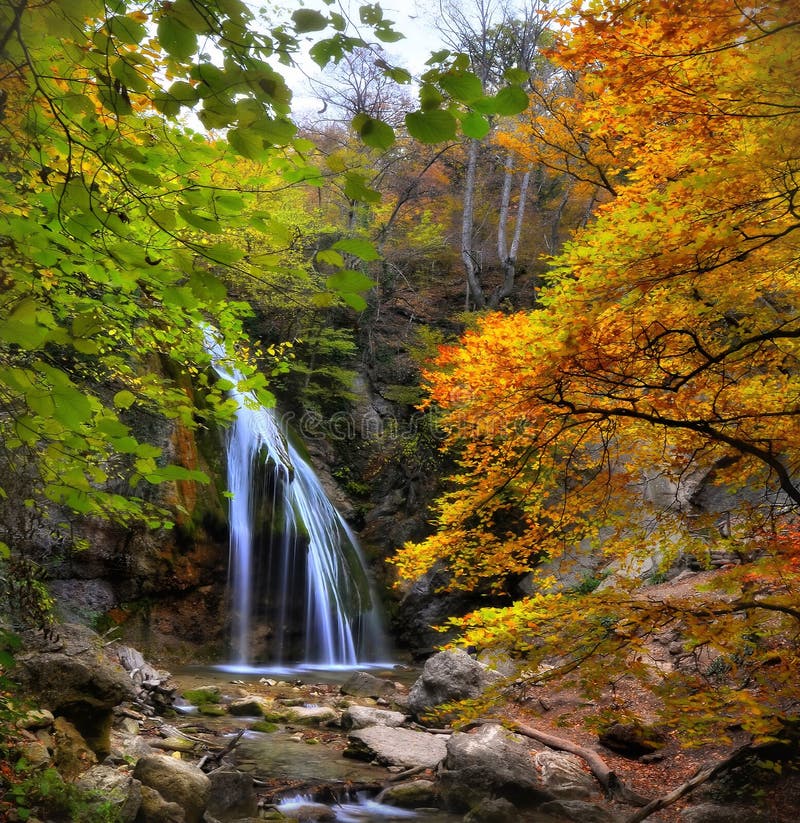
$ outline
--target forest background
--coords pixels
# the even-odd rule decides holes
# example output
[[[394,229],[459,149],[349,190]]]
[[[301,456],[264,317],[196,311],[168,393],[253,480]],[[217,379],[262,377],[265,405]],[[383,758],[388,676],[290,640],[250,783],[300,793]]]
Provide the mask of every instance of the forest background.
[[[445,46],[416,78],[381,50],[401,39],[377,4],[359,7],[366,40],[354,34],[340,8],[296,8],[283,23],[236,0],[177,0],[173,3],[12,1],[0,5],[3,62],[0,110],[2,288],[0,390],[5,535],[0,546],[4,592],[26,615],[46,619],[49,604],[28,539],[30,517],[67,513],[53,528],[68,540],[71,518],[103,518],[156,530],[173,526],[174,512],[152,501],[150,486],[208,481],[202,469],[174,461],[130,426],[133,411],[195,430],[226,424],[233,412],[224,383],[210,376],[203,329],[217,327],[258,399],[327,425],[353,398],[353,373],[364,372],[402,425],[379,429],[380,463],[401,466],[407,504],[419,507],[439,493],[429,533],[393,547],[397,577],[411,581],[443,564],[447,587],[491,604],[454,619],[469,647],[497,647],[526,660],[528,685],[560,679],[593,692],[608,685],[610,671],[636,677],[662,699],[664,719],[695,743],[741,728],[756,741],[791,738],[797,726],[798,530],[798,225],[800,113],[796,7],[779,1],[744,11],[733,2],[596,2],[552,11],[546,4],[449,6],[442,25]],[[737,559],[714,578],[714,589],[670,600],[642,596],[622,574],[606,587],[602,575],[655,555],[657,577],[686,555],[703,565],[720,549]],[[311,59],[331,72],[314,81],[325,102],[315,120],[292,120],[292,94],[282,73],[309,37]],[[678,627],[694,665],[664,672],[652,663],[652,637]],[[570,559],[578,546],[599,560],[582,584],[567,590],[554,585],[553,562]],[[698,518],[690,497],[698,476],[711,477],[729,496],[724,509]],[[364,495],[365,463],[339,458],[338,473],[350,492]],[[669,505],[651,505],[655,478],[669,488]],[[513,586],[527,576],[530,594],[519,598]]]

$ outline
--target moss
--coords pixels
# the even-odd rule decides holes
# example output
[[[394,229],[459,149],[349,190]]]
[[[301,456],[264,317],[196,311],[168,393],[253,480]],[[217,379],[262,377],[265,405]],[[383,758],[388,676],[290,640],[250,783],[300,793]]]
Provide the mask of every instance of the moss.
[[[198,711],[202,714],[208,716],[223,716],[227,714],[226,710],[223,706],[211,704],[198,706]]]
[[[199,707],[204,705],[219,703],[220,697],[220,692],[218,688],[214,687],[202,687],[195,689],[190,689],[185,691],[182,696],[191,704]]]
[[[250,726],[250,730],[265,733],[272,733],[278,730],[279,726],[275,722],[261,721],[257,721]]]

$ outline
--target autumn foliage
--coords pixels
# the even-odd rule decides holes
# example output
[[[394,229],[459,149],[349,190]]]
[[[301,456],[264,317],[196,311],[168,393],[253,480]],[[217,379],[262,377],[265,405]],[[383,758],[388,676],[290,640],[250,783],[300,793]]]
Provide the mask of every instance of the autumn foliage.
[[[530,680],[575,679],[592,693],[609,687],[609,671],[626,672],[665,698],[665,714],[696,741],[740,726],[759,739],[783,735],[798,709],[796,638],[800,619],[797,510],[800,503],[800,276],[798,265],[800,217],[800,64],[797,4],[770,2],[746,11],[730,0],[708,0],[704,3],[608,0],[569,10],[569,32],[553,58],[577,77],[575,95],[533,107],[528,122],[505,141],[528,160],[545,161],[603,189],[606,199],[553,263],[540,311],[486,315],[455,346],[444,348],[428,375],[431,406],[439,409],[449,448],[459,454],[459,470],[439,504],[435,535],[403,549],[395,559],[402,577],[415,577],[444,560],[454,588],[501,592],[532,573],[532,595],[458,620],[466,645],[509,647],[525,658]],[[673,594],[633,586],[646,558],[656,558],[650,582],[656,582],[679,556],[703,566],[722,552],[731,559],[705,589]],[[593,592],[556,586],[551,576],[578,557],[606,581]],[[681,666],[665,660],[654,639],[678,631],[685,652]],[[702,484],[715,490],[714,504],[701,509],[692,497]]]

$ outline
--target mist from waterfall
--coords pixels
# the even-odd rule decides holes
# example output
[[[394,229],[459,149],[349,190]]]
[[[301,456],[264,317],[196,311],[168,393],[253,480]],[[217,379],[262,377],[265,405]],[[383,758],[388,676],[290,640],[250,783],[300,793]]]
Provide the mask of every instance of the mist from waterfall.
[[[356,536],[330,501],[310,463],[282,429],[274,410],[259,403],[253,393],[236,388],[245,377],[227,362],[223,345],[208,331],[207,344],[217,374],[232,385],[228,392],[239,408],[227,435],[227,471],[230,537],[229,584],[232,662],[236,668],[267,664],[272,667],[301,665],[323,668],[349,668],[388,660],[387,645]]]

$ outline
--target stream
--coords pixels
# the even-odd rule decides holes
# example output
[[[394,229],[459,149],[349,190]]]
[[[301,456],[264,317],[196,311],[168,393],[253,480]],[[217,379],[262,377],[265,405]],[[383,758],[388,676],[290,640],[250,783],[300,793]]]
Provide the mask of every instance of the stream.
[[[395,820],[422,823],[459,823],[464,817],[434,809],[409,810],[375,802],[374,797],[394,776],[391,769],[373,763],[342,756],[346,733],[337,727],[311,726],[295,723],[278,723],[275,732],[255,731],[251,728],[261,717],[206,716],[186,707],[180,725],[191,734],[198,729],[212,730],[223,739],[232,737],[242,728],[246,729],[230,757],[235,768],[252,776],[260,793],[272,800],[265,808],[274,808],[288,819],[317,820],[335,820],[339,823],[388,823]],[[182,691],[208,685],[218,686],[225,699],[242,691],[255,694],[264,693],[266,679],[283,693],[290,692],[307,705],[329,703],[337,698],[365,704],[371,701],[337,696],[338,688],[354,671],[343,667],[331,669],[302,667],[248,668],[237,666],[192,666],[172,672]],[[401,681],[412,683],[418,673],[414,669],[384,667],[373,673]],[[313,816],[314,808],[319,810],[320,817]],[[324,798],[323,806],[317,798]]]

